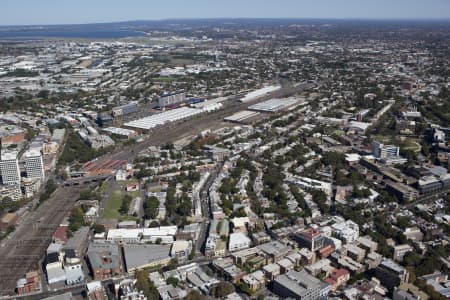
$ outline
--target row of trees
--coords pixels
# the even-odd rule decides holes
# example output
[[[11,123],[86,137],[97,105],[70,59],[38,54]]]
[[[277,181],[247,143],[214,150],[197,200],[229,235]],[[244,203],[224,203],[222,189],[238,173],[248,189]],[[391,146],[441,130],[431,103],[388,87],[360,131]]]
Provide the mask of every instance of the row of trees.
[[[119,213],[123,215],[129,214],[128,213],[130,209],[130,206],[133,198],[132,197],[130,194],[125,194],[122,199],[121,205],[119,209]]]
[[[151,196],[146,200],[144,204],[144,208],[145,218],[150,219],[154,219],[156,218],[158,213],[159,201],[157,197],[153,196]]]
[[[173,181],[169,186],[167,190],[166,199],[166,204],[167,216],[173,220],[177,223],[183,222],[187,217],[191,215],[192,207],[192,201],[185,189],[180,196],[176,196],[176,185]]]
[[[76,162],[84,163],[93,159],[99,156],[106,154],[110,150],[106,148],[96,150],[87,145],[74,131],[70,131],[63,151],[58,161],[58,165],[64,165]]]
[[[84,214],[85,212],[81,206],[75,206],[72,210],[69,219],[69,230],[71,233],[75,232],[83,226],[87,225],[86,224],[84,220]]]
[[[49,179],[46,184],[44,188],[44,190],[41,194],[39,198],[39,203],[42,203],[49,199],[51,195],[57,188],[57,186],[55,182],[51,179]]]

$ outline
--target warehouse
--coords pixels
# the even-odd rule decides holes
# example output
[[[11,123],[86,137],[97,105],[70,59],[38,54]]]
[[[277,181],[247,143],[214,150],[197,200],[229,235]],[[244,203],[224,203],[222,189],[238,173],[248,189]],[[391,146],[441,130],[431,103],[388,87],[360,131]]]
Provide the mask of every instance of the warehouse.
[[[233,123],[241,123],[239,124],[245,123],[250,119],[256,117],[261,114],[259,112],[244,110],[246,111],[240,111],[230,116],[224,118],[225,121]]]
[[[296,105],[299,101],[298,99],[292,98],[286,98],[284,99],[272,99],[259,103],[256,104],[249,107],[250,110],[265,112],[272,113],[278,112],[282,110],[286,110]]]
[[[132,273],[138,269],[149,268],[157,266],[165,266],[169,263],[171,258],[170,253],[171,245],[124,245],[123,248],[124,258],[127,272]]]
[[[170,123],[190,118],[198,115],[206,111],[205,110],[185,107],[181,107],[173,110],[163,112],[159,114],[152,115],[148,117],[125,123],[124,126],[128,128],[134,129],[140,131],[148,131],[159,126]]]
[[[116,136],[120,138],[124,138],[129,139],[135,137],[137,134],[137,132],[133,130],[115,127],[109,127],[104,129],[103,130],[103,131],[112,135]]]
[[[109,229],[107,236],[107,241],[112,242],[137,243],[156,242],[156,240],[160,239],[162,244],[172,244],[177,230],[177,226],[161,226],[163,227],[152,228],[120,229]]]
[[[112,114],[114,118],[124,116],[126,116],[137,112],[137,103],[135,102],[131,102],[125,105],[114,107],[112,110]]]
[[[281,89],[281,86],[279,85],[274,85],[266,87],[254,91],[249,93],[239,101],[243,102],[247,102],[255,100],[259,98],[267,95],[270,93],[272,93]]]

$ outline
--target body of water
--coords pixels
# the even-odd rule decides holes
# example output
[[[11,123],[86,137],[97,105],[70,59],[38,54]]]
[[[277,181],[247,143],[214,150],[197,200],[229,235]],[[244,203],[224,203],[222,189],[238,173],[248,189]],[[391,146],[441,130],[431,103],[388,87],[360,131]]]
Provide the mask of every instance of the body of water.
[[[20,30],[0,31],[0,39],[23,40],[29,39],[50,38],[67,38],[96,39],[114,39],[130,37],[136,37],[145,36],[144,32],[133,31],[129,30],[122,30],[114,29],[110,30],[106,29],[86,30],[77,29],[75,30]]]

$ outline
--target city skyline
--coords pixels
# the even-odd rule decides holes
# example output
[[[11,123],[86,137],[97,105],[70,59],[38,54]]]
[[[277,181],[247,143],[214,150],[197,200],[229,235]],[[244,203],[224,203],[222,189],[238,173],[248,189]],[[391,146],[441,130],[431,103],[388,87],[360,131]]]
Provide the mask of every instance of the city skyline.
[[[450,19],[450,1],[440,0],[423,1],[419,0],[378,1],[362,1],[352,0],[344,1],[320,0],[316,2],[287,0],[281,5],[273,1],[264,0],[260,1],[250,0],[244,2],[235,0],[228,1],[225,3],[219,2],[212,4],[205,0],[190,1],[172,0],[161,3],[152,3],[148,1],[136,0],[132,6],[121,0],[98,0],[94,2],[85,0],[75,1],[65,1],[43,0],[38,2],[27,0],[5,0],[0,15],[0,26],[26,25],[84,24],[91,23],[118,22],[140,20],[188,19],[243,18],[275,18],[308,19],[375,19],[379,20],[388,19]]]

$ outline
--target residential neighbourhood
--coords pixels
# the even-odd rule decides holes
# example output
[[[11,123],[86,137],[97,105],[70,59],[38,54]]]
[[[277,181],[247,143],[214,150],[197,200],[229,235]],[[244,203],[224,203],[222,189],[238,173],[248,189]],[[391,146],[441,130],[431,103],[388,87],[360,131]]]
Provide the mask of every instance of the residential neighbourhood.
[[[227,21],[215,20],[205,27],[202,21],[158,22],[142,25],[143,36],[115,39],[48,38],[7,40],[0,35],[0,179],[0,294],[7,299],[164,299],[307,299],[445,299],[450,297],[450,126],[449,23],[362,23],[356,27],[347,22],[282,20]]]

